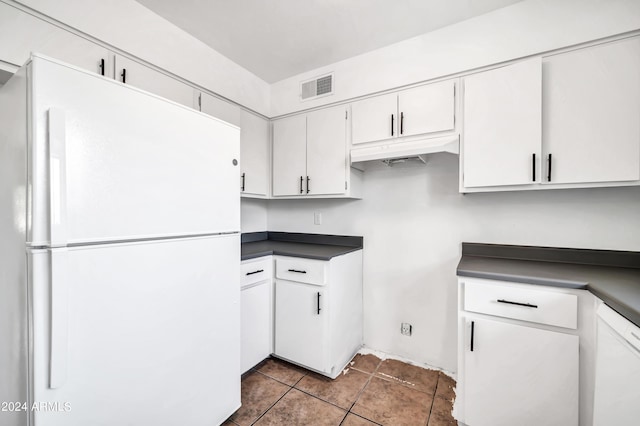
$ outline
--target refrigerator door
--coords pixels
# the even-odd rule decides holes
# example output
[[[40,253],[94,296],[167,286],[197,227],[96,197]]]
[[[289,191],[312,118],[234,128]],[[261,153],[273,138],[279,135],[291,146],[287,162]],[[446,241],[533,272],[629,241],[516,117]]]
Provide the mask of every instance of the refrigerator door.
[[[239,275],[240,243],[238,235],[219,236],[91,246],[34,251],[30,256],[30,293],[33,336],[32,382],[30,415],[37,426],[134,425],[178,425],[209,426],[221,423],[240,406],[240,344]]]
[[[28,240],[31,246],[61,246],[91,242],[122,241],[174,236],[190,236],[240,231],[240,199],[237,183],[239,179],[239,129],[233,126],[185,107],[120,83],[40,57],[34,57],[30,66],[32,90],[31,110],[30,177],[33,190]]]

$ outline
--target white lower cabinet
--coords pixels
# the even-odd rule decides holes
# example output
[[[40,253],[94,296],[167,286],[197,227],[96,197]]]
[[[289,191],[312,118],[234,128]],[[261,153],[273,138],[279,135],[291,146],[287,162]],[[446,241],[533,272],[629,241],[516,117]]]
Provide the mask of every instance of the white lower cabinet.
[[[272,257],[268,256],[259,259],[243,261],[241,267],[241,372],[244,373],[269,356],[273,351],[273,298]]]
[[[330,297],[329,287],[282,280],[276,280],[276,355],[280,356],[317,371],[326,372],[325,340],[329,323],[329,313],[325,299]]]
[[[579,355],[593,346],[593,330],[585,316],[593,314],[593,298],[589,298],[586,291],[459,277],[459,292],[458,389],[455,414],[458,420],[469,426],[498,426],[589,425],[591,419],[592,393],[588,389],[593,383],[593,358],[588,354],[583,361]]]
[[[361,348],[363,336],[362,279],[362,250],[335,257],[328,261],[314,260],[289,257],[276,257],[275,314],[275,355],[282,358],[332,378],[337,377],[356,352]]]
[[[486,319],[467,319],[466,324],[466,340],[468,344],[464,355],[465,371],[465,421],[469,426],[530,425],[578,425],[578,336]]]

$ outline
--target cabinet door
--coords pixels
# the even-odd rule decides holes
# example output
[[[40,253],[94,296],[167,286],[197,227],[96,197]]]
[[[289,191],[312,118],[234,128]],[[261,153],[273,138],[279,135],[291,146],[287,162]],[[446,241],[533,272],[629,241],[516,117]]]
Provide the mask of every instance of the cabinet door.
[[[275,327],[275,354],[291,361],[319,371],[326,371],[326,357],[327,345],[325,341],[328,325],[328,313],[325,308],[327,292],[325,287],[280,280],[276,280]]]
[[[399,136],[408,136],[454,130],[455,104],[455,81],[444,81],[444,82],[417,87],[403,91],[398,94],[398,109],[400,117]]]
[[[252,113],[242,110],[240,115],[241,121],[241,142],[241,190],[243,194],[248,194],[264,196],[268,196],[269,172],[269,121]]]
[[[207,114],[237,126],[241,126],[241,107],[206,93],[198,92],[199,97],[200,111]]]
[[[283,196],[302,195],[304,192],[304,181],[307,175],[306,170],[306,115],[298,115],[291,117],[282,119],[273,122],[273,196]]]
[[[578,336],[482,319],[467,320],[465,331],[464,376],[465,384],[465,423],[471,426],[511,426],[578,425],[578,369],[579,365]],[[473,336],[470,329],[473,322]],[[473,337],[473,351],[470,344]]]
[[[346,132],[346,109],[343,105],[338,107],[328,108],[312,112],[307,115],[307,172],[308,178],[305,192],[312,195],[341,194],[345,192],[347,159]]]
[[[640,38],[636,38],[604,44],[546,58],[543,62],[543,144],[547,170],[543,182],[560,183],[630,181],[640,179]],[[552,169],[549,175],[547,158],[552,154]]]
[[[463,187],[480,187],[529,184],[540,179],[539,167],[541,148],[541,59],[535,59],[472,75],[464,78],[463,173]]]
[[[181,104],[193,108],[193,88],[169,76],[152,69],[135,61],[129,59],[122,56],[116,55],[115,62],[116,80],[123,82]]]
[[[110,55],[107,49],[83,38],[4,3],[0,3],[0,60],[19,66],[23,65],[30,57],[31,52],[37,52],[71,64],[92,72],[102,73],[101,60],[104,59],[105,63],[104,71],[106,76],[113,77],[112,67],[109,60]]]
[[[241,373],[245,372],[266,358],[271,354],[272,323],[271,310],[272,303],[271,292],[271,282],[267,281],[241,291]]]
[[[352,115],[352,143],[355,144],[378,141],[398,136],[397,94],[393,93],[374,97],[355,102],[351,105]]]

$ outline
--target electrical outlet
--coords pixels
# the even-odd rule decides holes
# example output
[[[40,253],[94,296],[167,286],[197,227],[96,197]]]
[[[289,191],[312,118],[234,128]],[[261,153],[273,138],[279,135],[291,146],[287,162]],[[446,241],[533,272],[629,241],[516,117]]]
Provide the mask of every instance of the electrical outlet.
[[[411,336],[412,332],[412,325],[408,323],[401,323],[401,333],[402,335]]]
[[[317,225],[321,225],[322,223],[322,214],[319,212],[315,212],[314,215],[314,224]]]

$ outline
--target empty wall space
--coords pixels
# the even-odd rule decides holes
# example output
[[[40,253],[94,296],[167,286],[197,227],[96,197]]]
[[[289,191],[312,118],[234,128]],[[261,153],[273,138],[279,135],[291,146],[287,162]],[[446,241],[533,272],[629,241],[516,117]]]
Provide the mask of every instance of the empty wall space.
[[[267,228],[271,231],[304,232],[364,236],[364,340],[367,347],[452,371],[456,370],[456,268],[460,255],[462,241],[472,242],[640,251],[640,187],[533,191],[474,194],[463,195],[458,192],[458,157],[447,154],[430,155],[427,165],[410,163],[388,167],[381,163],[368,163],[364,179],[364,196],[362,200],[268,200]],[[260,210],[255,201],[243,199],[243,226],[256,226],[257,220],[246,223],[248,217],[255,218]],[[410,322],[413,326],[413,335],[409,337],[400,335],[400,322]],[[322,212],[322,225],[313,225],[314,212]],[[245,216],[245,211],[252,211],[252,216]]]
[[[241,229],[242,233],[260,232],[267,231],[267,201],[262,199],[242,198],[241,201]]]

